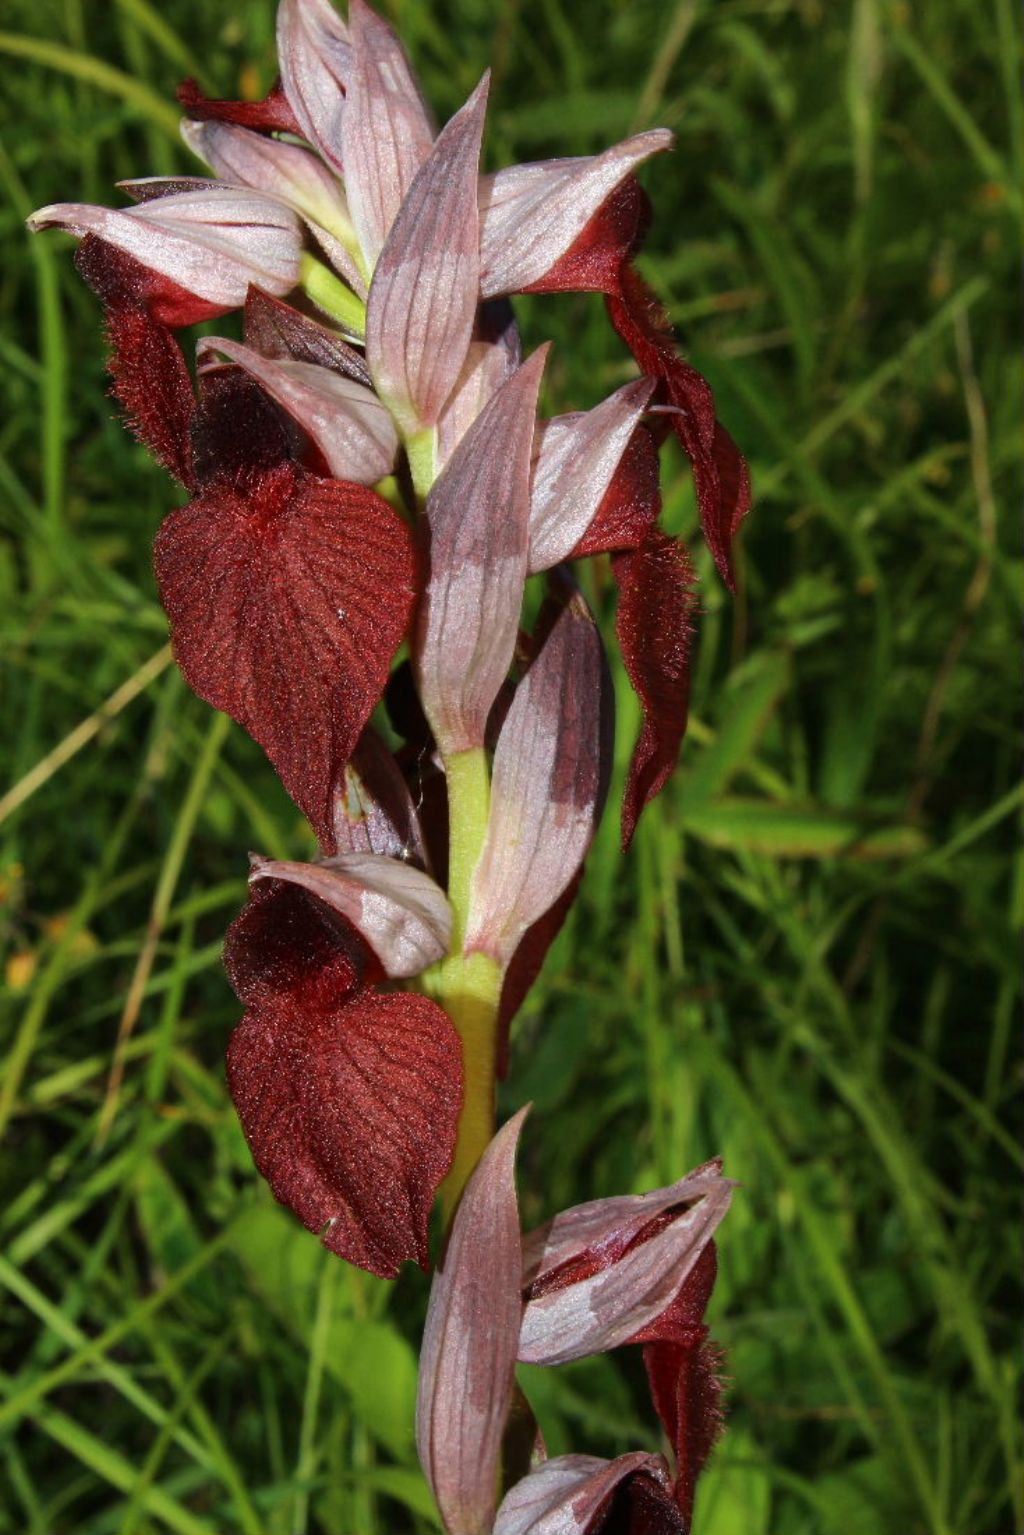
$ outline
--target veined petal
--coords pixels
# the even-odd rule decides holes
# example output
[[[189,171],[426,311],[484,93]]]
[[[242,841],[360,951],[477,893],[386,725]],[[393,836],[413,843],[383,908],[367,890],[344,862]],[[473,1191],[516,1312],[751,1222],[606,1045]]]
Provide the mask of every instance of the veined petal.
[[[264,357],[315,364],[370,387],[371,379],[362,354],[331,329],[253,285],[247,295],[244,314],[245,339],[247,344]]]
[[[218,337],[205,337],[196,346],[201,366],[215,352],[243,367],[299,423],[321,451],[334,478],[372,486],[392,470],[399,445],[391,418],[369,388],[317,364],[266,358],[241,343]]]
[[[519,331],[510,304],[503,299],[482,304],[478,313],[474,337],[470,344],[461,374],[448,398],[438,422],[437,460],[439,468],[443,468],[454,450],[489,400],[521,364],[521,347]]]
[[[249,283],[257,283],[275,293],[284,293],[299,283],[301,236],[297,216],[277,201],[247,190],[219,187],[159,197],[123,211],[82,204],[54,204],[37,211],[28,222],[33,231],[57,225],[79,236],[92,234],[225,312],[243,304]]]
[[[280,0],[277,17],[277,49],[285,94],[305,137],[338,171],[342,170],[342,126],[345,108],[344,91],[351,65],[351,50],[346,26],[328,0]]]
[[[451,935],[452,912],[445,894],[428,874],[398,859],[367,853],[346,852],[310,863],[254,858],[249,881],[277,879],[296,884],[347,918],[377,957],[387,975],[394,980],[418,975],[447,954]]]
[[[407,436],[434,425],[461,373],[471,338],[478,300],[479,234],[476,188],[488,86],[486,75],[468,101],[443,129],[396,216],[374,272],[367,305],[366,355],[377,390]]]
[[[664,1212],[691,1202],[722,1184],[722,1163],[719,1157],[702,1165],[673,1184],[641,1195],[629,1195],[591,1200],[560,1212],[551,1220],[523,1237],[524,1285],[531,1286],[548,1282],[562,1266],[572,1263],[573,1269],[609,1266],[621,1256],[646,1227],[650,1227]]]
[[[558,899],[576,873],[591,842],[603,802],[611,756],[611,687],[599,634],[582,598],[576,595],[565,608],[536,659],[517,688],[497,744],[494,759],[490,815],[484,847],[474,875],[465,952],[485,951],[503,967],[508,965],[525,933]]]
[[[195,176],[181,176],[173,177],[152,176],[121,179],[115,183],[116,187],[138,204],[178,193],[193,193],[211,190],[223,190],[229,184],[215,178]]]
[[[519,1272],[521,1264],[519,1218],[514,1179],[515,1155],[526,1109],[507,1122],[493,1139],[468,1184],[457,1211],[443,1265],[435,1272],[421,1350],[417,1416],[417,1442],[421,1464],[433,1491],[448,1535],[478,1535],[493,1525],[501,1444],[513,1386],[516,1348],[522,1310]]]
[[[610,1461],[584,1455],[565,1455],[549,1460],[529,1473],[508,1492],[499,1509],[492,1535],[592,1535],[604,1534],[609,1528],[603,1519],[596,1523],[623,1482],[639,1474],[649,1478],[671,1508],[671,1482],[663,1458],[635,1451]],[[671,1526],[666,1526],[662,1535],[670,1535]],[[612,1526],[622,1532],[625,1526]],[[685,1535],[680,1522],[676,1527]]]
[[[481,237],[481,291],[484,298],[521,291],[540,281],[574,242],[594,214],[628,175],[645,159],[672,146],[673,136],[668,130],[656,129],[635,136],[596,156],[546,161],[514,166],[480,180]]]
[[[358,941],[340,924],[332,930],[322,919],[334,916],[299,889],[260,885],[228,936],[225,961],[249,1008],[228,1044],[228,1083],[255,1161],[276,1195],[334,1252],[382,1277],[393,1277],[406,1259],[428,1264],[428,1220],[436,1191],[451,1163],[462,1092],[461,1046],[453,1025],[441,1008],[426,997],[405,993],[381,994],[363,985],[352,950]]]
[[[530,571],[545,570],[568,558],[593,521],[656,385],[655,379],[643,378],[627,385],[589,412],[561,416],[547,422],[538,430],[539,448],[533,474],[530,522]]]
[[[182,137],[195,154],[209,165],[218,177],[282,199],[304,216],[334,231],[341,238],[355,240],[342,185],[317,156],[303,147],[266,136],[248,129],[218,122],[195,122],[185,119],[181,125]]]
[[[351,61],[342,134],[345,181],[352,216],[368,271],[372,271],[400,207],[435,142],[433,124],[405,52],[394,32],[363,0],[349,0]]]
[[[336,853],[372,853],[391,858],[399,858],[420,868],[428,868],[429,861],[418,814],[409,789],[394,756],[374,729],[368,726],[361,736],[352,758],[345,766],[343,777],[335,787],[333,801],[333,846]]]
[[[332,838],[333,788],[383,690],[394,654],[405,633],[415,597],[416,562],[409,530],[389,504],[366,488],[311,476],[289,462],[244,482],[212,481],[192,503],[171,513],[162,526],[155,548],[157,579],[171,623],[176,656],[190,686],[208,702],[230,714],[263,746],[287,788],[326,844]]]
[[[421,700],[443,756],[483,745],[489,711],[507,674],[514,654],[527,567],[530,463],[537,398],[547,347],[538,349],[491,400],[457,448],[427,499],[426,513],[430,542],[430,571],[421,607],[415,656]]]
[[[524,1313],[518,1358],[524,1362],[554,1365],[623,1345],[664,1312],[706,1248],[728,1208],[733,1186],[720,1178],[666,1224],[607,1265],[574,1281],[570,1274],[562,1286],[548,1289],[528,1300]]]

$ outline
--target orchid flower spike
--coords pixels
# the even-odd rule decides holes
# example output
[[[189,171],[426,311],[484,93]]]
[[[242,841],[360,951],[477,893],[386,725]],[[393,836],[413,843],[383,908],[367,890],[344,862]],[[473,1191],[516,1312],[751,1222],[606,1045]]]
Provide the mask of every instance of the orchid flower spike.
[[[575,584],[573,562],[607,554],[618,593],[617,640],[644,719],[624,785],[622,842],[675,768],[686,726],[697,597],[688,547],[659,527],[658,445],[674,430],[691,462],[703,533],[725,581],[733,581],[732,540],[750,505],[749,477],[703,379],[678,353],[666,319],[633,264],[650,216],[636,172],[673,143],[664,128],[638,134],[591,156],[487,169],[488,74],[446,123],[437,124],[398,36],[364,0],[350,0],[344,19],[329,0],[280,0],[276,24],[280,81],[261,103],[208,99],[192,81],[182,86],[183,136],[202,173],[124,182],[124,208],[58,202],[32,215],[31,229],[60,227],[80,240],[76,264],[105,307],[115,392],[131,427],[187,492],[156,535],[155,569],[179,667],[193,690],[255,738],[311,827],[310,845],[294,858],[252,858],[250,901],[227,937],[226,968],[245,1010],[228,1049],[228,1082],[256,1163],[277,1195],[332,1251],[385,1276],[409,1259],[429,1265],[428,1218],[440,1190],[448,1215],[493,1134],[496,1077],[508,1067],[508,1029],[575,897],[606,796],[611,760],[612,696],[602,637]],[[709,1174],[700,1189],[674,1190],[631,1236],[608,1236],[601,1251],[622,1250],[610,1267],[589,1256],[570,1283],[544,1256],[506,1317],[500,1380],[515,1358],[573,1357],[652,1325],[728,1203],[724,1184]],[[550,346],[522,347],[512,297],[567,291],[598,292],[641,374],[586,411],[539,415]],[[238,311],[243,328],[199,339],[192,369],[178,341],[182,328]],[[524,633],[524,599],[531,576],[547,591],[532,632]],[[450,1483],[437,1431],[426,1427],[441,1502]],[[482,1481],[454,1523],[492,1518]],[[464,1451],[490,1464],[496,1417]],[[461,1263],[454,1238],[444,1272]]]

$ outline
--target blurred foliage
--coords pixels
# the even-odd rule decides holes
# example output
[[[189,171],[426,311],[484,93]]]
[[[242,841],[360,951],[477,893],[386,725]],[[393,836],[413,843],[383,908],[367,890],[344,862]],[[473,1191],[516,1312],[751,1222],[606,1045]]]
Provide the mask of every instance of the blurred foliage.
[[[1001,510],[1021,501],[1021,373],[1015,312],[1024,153],[1016,16],[1009,0],[716,0],[391,0],[396,19],[442,116],[494,65],[490,163],[586,152],[653,122],[675,127],[680,147],[644,172],[658,212],[645,264],[753,465],[759,502],[745,535],[741,596],[729,600],[701,554],[704,608],[692,730],[680,774],[623,860],[610,813],[590,861],[584,895],[517,1027],[505,1108],[534,1099],[521,1175],[527,1222],[581,1197],[656,1185],[718,1151],[743,1185],[724,1233],[713,1328],[729,1352],[731,1428],[698,1497],[697,1535],[1000,1535],[1023,1522],[1017,1324],[1020,1065],[1011,1036],[1024,888],[1008,833],[1021,799],[1006,681],[1019,620],[1022,566]],[[0,834],[5,964],[0,1228],[0,1530],[31,1534],[400,1535],[437,1528],[412,1449],[415,1354],[427,1286],[412,1272],[390,1288],[329,1260],[260,1187],[225,1094],[221,1056],[237,1010],[219,968],[220,935],[244,896],[245,849],[302,854],[309,837],[255,747],[190,696],[168,663],[148,544],[173,494],[165,478],[111,419],[97,309],[59,236],[28,240],[20,223],[31,207],[62,198],[111,202],[117,178],[189,168],[174,131],[173,85],[190,71],[218,94],[259,94],[273,79],[273,1],[6,0],[5,77],[0,573],[6,797]],[[656,1443],[637,1357],[523,1374],[552,1448],[608,1453]],[[554,337],[548,408],[591,405],[631,371],[596,298],[523,301],[527,344]],[[667,451],[667,519],[688,534],[696,521],[686,465]],[[619,777],[638,722],[620,685]],[[598,567],[590,591],[610,620],[612,588]]]

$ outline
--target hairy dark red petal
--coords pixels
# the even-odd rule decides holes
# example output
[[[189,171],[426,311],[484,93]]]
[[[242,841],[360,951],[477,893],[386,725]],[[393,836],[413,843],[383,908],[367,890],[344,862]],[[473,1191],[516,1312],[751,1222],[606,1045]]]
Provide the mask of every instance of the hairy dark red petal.
[[[621,269],[643,242],[650,222],[651,212],[649,200],[635,177],[628,177],[593,216],[572,245],[540,281],[523,291],[538,293],[593,291],[614,293],[619,290]]]
[[[689,1535],[689,1524],[680,1509],[661,1485],[643,1472],[636,1472],[621,1483],[606,1506],[588,1528],[587,1535]]]
[[[180,84],[176,93],[178,101],[188,117],[198,121],[221,121],[263,132],[287,132],[302,138],[302,132],[279,81],[275,84],[264,99],[254,102],[208,98],[194,79],[188,78]]]
[[[622,811],[622,840],[624,848],[630,845],[641,810],[660,792],[675,767],[686,728],[690,695],[691,659],[697,598],[694,588],[695,571],[684,543],[653,528],[640,548],[613,555],[613,568],[620,590],[616,627],[623,659],[631,683],[644,709],[644,722],[629,770]]]
[[[651,433],[642,425],[634,433],[589,528],[572,553],[572,559],[605,552],[638,548],[643,542],[661,513],[658,452]]]
[[[90,234],[83,239],[75,256],[80,272],[104,303],[111,351],[108,364],[113,380],[113,394],[124,410],[128,427],[167,469],[190,489],[194,484],[191,433],[196,404],[191,378],[179,345],[165,322],[155,317],[148,303],[152,295],[152,275],[132,258]]]
[[[182,352],[171,330],[156,321],[141,307],[117,304],[106,310],[108,336],[111,348],[108,367],[113,379],[112,392],[123,408],[129,428],[167,470],[190,489],[195,485],[191,430],[196,405],[192,382]]]
[[[582,865],[573,879],[549,910],[525,932],[509,964],[503,980],[499,1010],[499,1076],[503,1079],[507,1076],[509,1064],[509,1033],[512,1021],[538,977],[549,949],[563,926],[581,885],[584,869]]]
[[[372,382],[363,356],[329,328],[256,286],[251,285],[247,297],[244,312],[246,342],[265,357],[286,359],[319,365],[369,386]]]
[[[675,1452],[677,1465],[675,1495],[686,1521],[691,1520],[697,1480],[723,1427],[721,1370],[722,1354],[710,1340],[703,1319],[717,1273],[716,1245],[710,1242],[665,1313],[629,1341],[644,1343],[644,1360],[654,1405]]]
[[[307,439],[299,426],[262,389],[243,369],[231,365],[203,370],[199,377],[199,402],[192,433],[195,474],[198,484],[227,479],[241,486],[257,481],[268,471],[301,456]]]
[[[381,994],[364,989],[321,1009],[287,995],[271,996],[251,1007],[232,1035],[228,1051],[228,1083],[256,1164],[279,1200],[289,1206],[310,1230],[321,1232],[329,1250],[382,1277],[394,1277],[407,1259],[428,1267],[428,1220],[436,1192],[452,1161],[462,1094],[461,1046],[453,1024],[438,1004],[425,997],[407,993]]]
[[[719,570],[731,589],[735,584],[731,542],[750,506],[750,478],[734,444],[717,422],[713,393],[703,376],[679,355],[669,321],[660,303],[639,273],[629,265],[622,267],[620,292],[607,296],[608,310],[615,328],[624,339],[643,371],[665,380],[668,402],[676,408],[670,421],[691,461],[703,532]]]
[[[145,309],[158,324],[177,329],[228,313],[229,309],[192,294],[169,278],[146,267],[133,257],[94,235],[88,233],[80,242],[74,258],[80,274],[107,307],[130,305]]]
[[[285,998],[315,1010],[336,1006],[366,982],[371,961],[369,951],[349,924],[336,912],[294,884],[268,879],[252,884],[249,902],[227,931],[223,959],[230,983],[242,1003],[252,1006]]]
[[[325,844],[332,840],[332,789],[382,693],[391,660],[406,631],[415,599],[416,558],[409,530],[389,504],[365,487],[316,477],[287,462],[237,484],[218,476],[187,506],[169,514],[156,541],[156,576],[170,620],[177,659],[190,686],[208,702],[230,714],[264,747],[286,787]]]

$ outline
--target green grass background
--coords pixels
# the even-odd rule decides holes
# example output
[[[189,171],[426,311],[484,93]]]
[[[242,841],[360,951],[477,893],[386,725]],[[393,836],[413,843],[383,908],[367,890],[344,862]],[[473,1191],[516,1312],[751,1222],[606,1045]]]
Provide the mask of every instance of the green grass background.
[[[731,1428],[698,1497],[697,1535],[1005,1535],[1022,1524],[1017,1206],[1021,1164],[1014,947],[1024,896],[1010,837],[1020,796],[1009,682],[1020,611],[1021,561],[1002,514],[1021,499],[1021,385],[1016,294],[1023,159],[1016,8],[1003,0],[426,0],[389,3],[442,116],[495,65],[489,163],[585,152],[654,122],[677,129],[680,147],[645,173],[658,213],[644,266],[718,393],[723,416],[752,461],[759,503],[744,536],[741,596],[730,601],[701,554],[703,615],[693,722],[681,772],[623,860],[609,814],[577,910],[519,1024],[505,1108],[534,1099],[520,1178],[528,1223],[580,1197],[654,1186],[718,1151],[742,1186],[725,1229],[712,1322],[729,1355]],[[23,215],[51,199],[113,201],[116,178],[186,168],[171,90],[190,71],[218,95],[265,89],[274,74],[272,0],[6,0],[3,12],[0,508],[4,783],[0,844],[5,940],[0,1228],[0,1530],[22,1534],[395,1535],[437,1528],[411,1446],[416,1347],[427,1286],[412,1272],[390,1288],[329,1259],[258,1183],[225,1093],[221,1056],[238,1010],[219,968],[220,935],[245,896],[246,850],[301,856],[309,836],[254,746],[191,696],[168,663],[148,547],[173,494],[165,477],[111,419],[97,305],[73,272],[68,239],[25,235]],[[523,1377],[554,1451],[613,1453],[658,1442],[637,1359],[628,1355]],[[589,406],[630,374],[598,299],[569,297],[520,304],[528,344],[554,337],[547,408]],[[667,452],[667,519],[679,532],[695,528],[687,470]],[[621,686],[619,781],[637,717]],[[613,593],[599,568],[589,591],[610,620]]]

